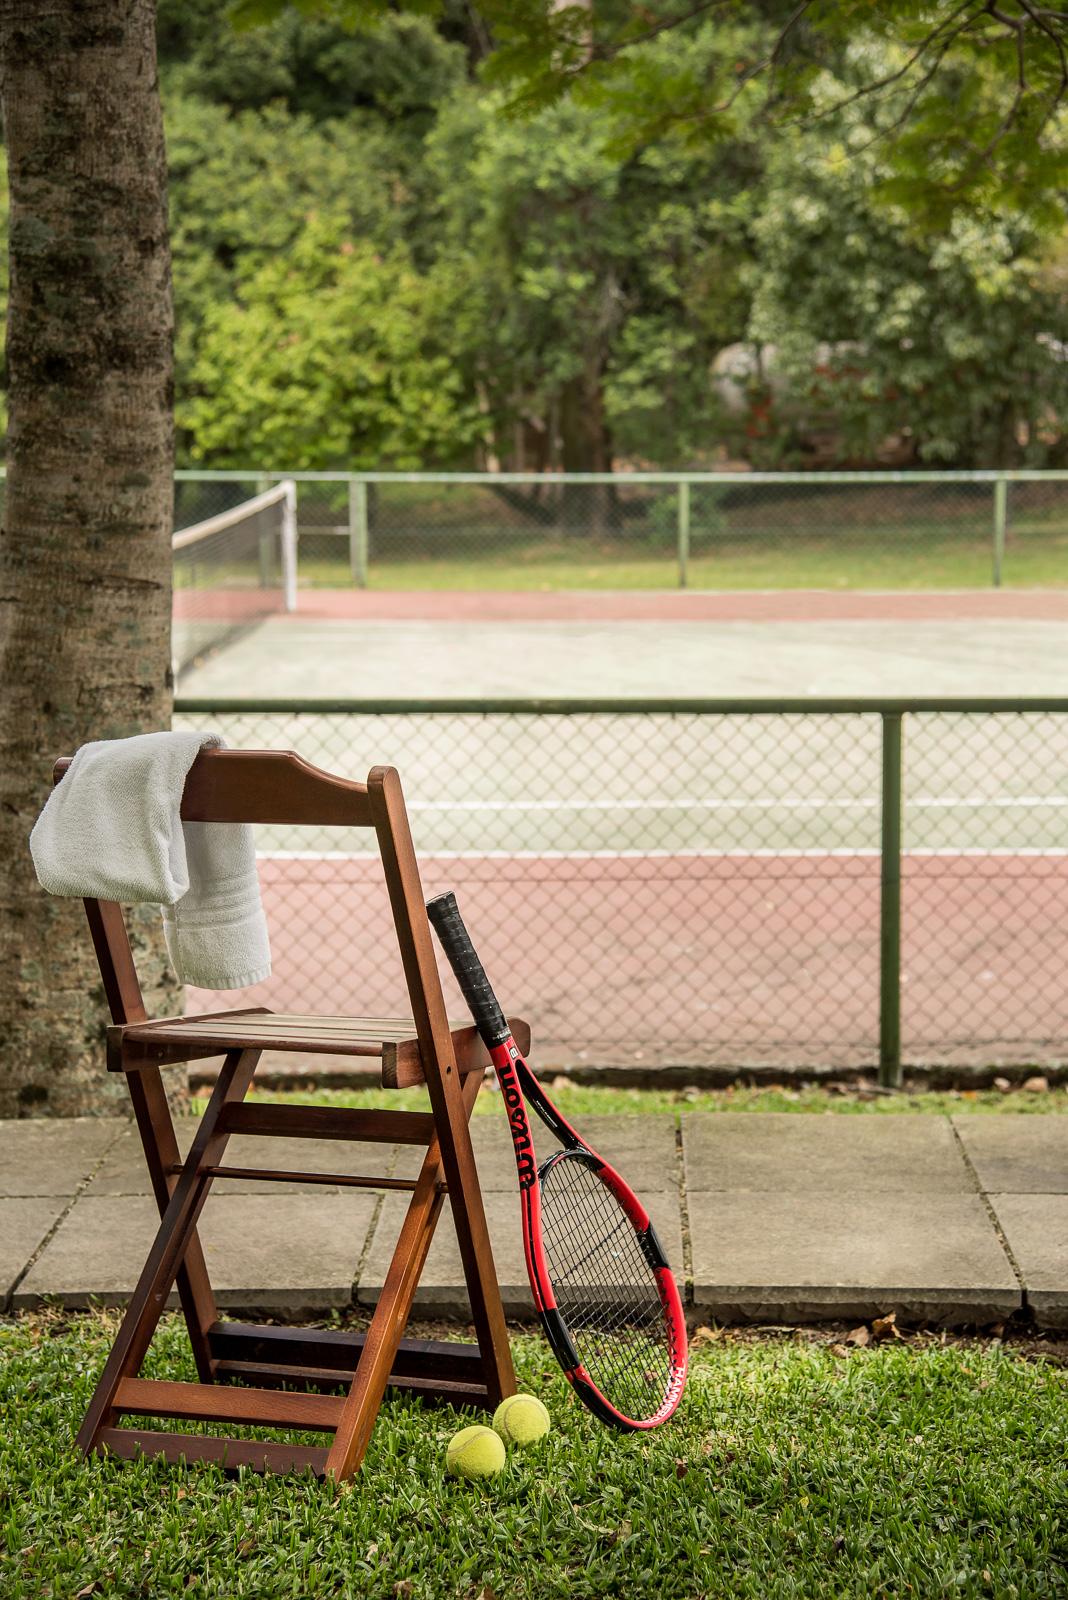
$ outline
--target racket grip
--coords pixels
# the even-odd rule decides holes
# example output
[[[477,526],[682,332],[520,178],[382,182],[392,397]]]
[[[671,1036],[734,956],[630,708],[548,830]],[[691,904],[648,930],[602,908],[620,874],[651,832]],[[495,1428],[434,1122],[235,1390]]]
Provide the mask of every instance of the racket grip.
[[[509,1038],[510,1030],[461,917],[454,894],[449,892],[429,900],[426,907],[429,920],[439,939],[483,1042],[490,1048]]]

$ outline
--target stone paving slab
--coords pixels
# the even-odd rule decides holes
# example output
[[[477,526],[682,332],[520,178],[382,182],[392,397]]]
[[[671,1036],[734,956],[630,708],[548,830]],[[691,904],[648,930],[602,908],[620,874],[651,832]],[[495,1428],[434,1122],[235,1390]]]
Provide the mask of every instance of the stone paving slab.
[[[267,1196],[256,1194],[210,1196],[198,1227],[219,1305],[235,1310],[284,1310],[288,1315],[315,1314],[351,1303],[353,1283],[378,1200],[370,1192],[305,1189],[304,1193]],[[83,1197],[78,1200],[20,1286],[12,1303],[25,1307],[50,1297],[70,1307],[85,1307],[91,1299],[106,1305],[125,1303],[135,1285],[159,1223],[157,1207],[147,1195]]]
[[[980,1186],[986,1193],[1034,1193],[1068,1194],[1068,1118],[1056,1115],[1004,1114],[955,1115],[951,1120],[975,1169]]]
[[[513,1184],[512,1190],[485,1192],[484,1199],[491,1242],[505,1313],[507,1317],[527,1319],[535,1315],[524,1259],[518,1191]],[[470,1310],[450,1206],[445,1203],[429,1253],[426,1268],[415,1298],[416,1308],[439,1315],[469,1317]],[[385,1200],[358,1285],[357,1298],[362,1305],[377,1303],[406,1208],[404,1196],[388,1195]],[[659,1192],[642,1195],[677,1278],[683,1277],[683,1248],[677,1196]]]
[[[581,1134],[603,1158],[618,1167],[636,1193],[677,1192],[679,1170],[675,1118],[670,1115],[630,1115],[610,1114],[585,1116],[581,1120]],[[482,1190],[516,1190],[516,1166],[511,1137],[502,1105],[495,1115],[477,1117],[470,1126]],[[536,1155],[539,1163],[559,1148],[558,1142],[532,1113],[531,1118]],[[400,1152],[396,1172],[411,1177],[418,1171],[422,1157],[420,1151],[408,1146]]]
[[[5,1303],[19,1275],[63,1212],[67,1202],[65,1197],[0,1198],[0,1307]]]
[[[704,1316],[784,1321],[870,1315],[895,1307],[903,1316],[953,1323],[994,1321],[1027,1302],[1041,1325],[1068,1326],[1068,1124],[1053,1116],[942,1116],[685,1114],[683,1134],[695,1307]],[[8,1294],[53,1227],[57,1230],[13,1295],[17,1306],[51,1295],[73,1306],[127,1299],[158,1224],[136,1131],[125,1119],[0,1122],[0,1295]],[[367,1244],[360,1298],[376,1299],[407,1199],[402,1195],[221,1180],[200,1225],[223,1305],[235,1310],[268,1310],[295,1317],[350,1303],[353,1281]],[[583,1130],[646,1198],[678,1272],[683,1270],[675,1122],[671,1116],[584,1117]],[[477,1119],[472,1129],[506,1302],[513,1315],[530,1314],[511,1142],[503,1115]],[[311,1163],[322,1171],[392,1175],[414,1172],[421,1157],[413,1148],[234,1137],[226,1159],[233,1164],[276,1168]],[[452,1220],[444,1216],[417,1304],[443,1314],[467,1314]],[[975,1182],[993,1204],[1023,1279],[1023,1293]],[[199,1121],[189,1117],[180,1124],[179,1141],[186,1150]],[[538,1153],[554,1148],[547,1134]]]
[[[113,1118],[46,1119],[0,1122],[0,1196],[32,1196],[73,1195],[129,1125],[125,1119]]]
[[[980,1196],[944,1194],[934,1201],[926,1194],[855,1191],[761,1192],[751,1190],[688,1193],[694,1305],[721,1320],[753,1319],[778,1321],[833,1317],[864,1318],[894,1310],[903,1316],[949,1324],[994,1321],[1020,1308],[1021,1295],[1013,1269],[998,1240]]]
[[[974,1192],[976,1186],[946,1118],[908,1114],[689,1113],[681,1118],[687,1191],[765,1191],[777,1193],[819,1193],[828,1189],[863,1192],[950,1194]]]
[[[1068,1194],[1035,1193],[1031,1194],[992,1194],[990,1200],[1025,1283],[1027,1300],[1041,1327],[1068,1328]]]
[[[378,1177],[391,1175],[398,1148],[392,1145],[354,1144],[344,1142],[234,1135],[228,1142],[221,1164],[272,1170],[291,1169]],[[151,1194],[151,1185],[137,1128],[125,1123],[122,1135],[114,1142],[86,1190],[86,1196]],[[244,1180],[219,1178],[213,1182],[212,1193],[250,1195],[254,1181],[256,1194],[307,1193],[307,1186],[281,1180]],[[176,1134],[181,1155],[186,1156],[201,1120],[196,1117],[175,1119]],[[337,1187],[323,1186],[327,1193],[338,1193]]]

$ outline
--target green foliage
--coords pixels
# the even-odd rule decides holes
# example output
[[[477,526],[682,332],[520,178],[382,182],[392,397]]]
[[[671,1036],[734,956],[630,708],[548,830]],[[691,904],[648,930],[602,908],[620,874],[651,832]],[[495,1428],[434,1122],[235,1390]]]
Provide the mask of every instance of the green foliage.
[[[304,116],[291,116],[280,106],[234,114],[200,100],[171,95],[166,106],[171,178],[171,223],[176,302],[176,383],[181,413],[192,391],[193,373],[208,317],[233,303],[239,279],[251,276],[263,264],[290,251],[312,212],[344,213],[350,231],[380,247],[392,248],[404,233],[404,174],[386,137],[372,124],[337,122],[318,129]],[[188,444],[179,422],[179,453],[188,460]]]
[[[1058,464],[1068,399],[1063,255],[1064,115],[1058,102],[1060,20],[1007,0],[996,17],[971,0],[948,10],[900,0],[891,5],[723,1],[709,11],[671,4],[549,7],[544,0],[486,0],[476,13],[456,0],[391,7],[369,0],[159,0],[159,45],[169,147],[177,330],[178,451],[181,464],[570,467],[707,464],[722,447],[759,465],[876,461],[894,444],[898,462]],[[741,342],[761,352],[771,387],[755,384],[749,413],[727,412],[710,367],[721,349]],[[1021,43],[1028,90],[1017,96]]]
[[[655,148],[624,159],[608,151],[612,117],[599,109],[564,102],[521,123],[501,117],[498,97],[472,92],[447,104],[427,144],[427,160],[439,195],[434,274],[454,337],[458,362],[479,391],[497,454],[505,454],[515,428],[526,426],[528,461],[591,468],[617,454],[632,458],[685,460],[707,448],[715,430],[716,406],[707,370],[717,348],[743,333],[747,302],[739,270],[745,256],[746,184],[753,171],[753,157],[741,146],[714,153]]]
[[[867,120],[855,115],[844,139],[831,141],[817,131],[774,148],[753,232],[756,259],[748,334],[754,342],[773,347],[776,383],[769,432],[775,460],[787,464],[800,443],[799,425],[838,433],[844,457],[869,462],[889,439],[927,464],[1048,465],[1068,402],[1068,313],[1045,246],[1026,222],[957,212],[937,239],[918,240],[908,212],[875,199],[885,167]]]
[[[567,95],[584,100],[612,100],[632,149],[669,134],[706,145],[734,135],[741,115],[761,118],[769,139],[803,125],[832,124],[840,110],[867,99],[889,158],[880,184],[884,197],[903,203],[924,226],[941,227],[959,210],[1023,212],[1057,232],[1063,221],[1062,195],[1068,172],[1068,14],[1015,0],[996,7],[977,0],[942,7],[909,0],[874,6],[867,0],[810,0],[802,7],[782,0],[724,0],[712,7],[679,5],[673,0],[633,7],[546,6],[542,0],[483,0],[498,46],[487,68],[493,82],[506,86],[517,114],[536,110]],[[752,47],[716,57],[695,72],[686,44],[710,9],[717,29],[760,18],[765,28]]]
[[[289,6],[275,6],[260,26],[239,30],[231,26],[222,0],[161,0],[159,11],[159,49],[165,87],[170,92],[193,95],[232,111],[257,110],[272,104],[320,122],[363,112],[387,122],[391,140],[400,144],[421,138],[433,120],[437,105],[464,77],[464,53],[411,5],[401,14],[368,10],[365,27],[357,31],[310,8],[305,17]]]
[[[311,215],[288,249],[239,274],[235,299],[216,304],[208,310],[190,380],[193,393],[178,406],[178,421],[193,440],[192,456],[235,467],[254,461],[286,461],[306,470],[352,467],[416,468],[428,460],[441,460],[472,439],[478,416],[463,395],[453,364],[428,331],[425,286],[402,245],[383,253],[367,242],[352,238],[345,217]]]

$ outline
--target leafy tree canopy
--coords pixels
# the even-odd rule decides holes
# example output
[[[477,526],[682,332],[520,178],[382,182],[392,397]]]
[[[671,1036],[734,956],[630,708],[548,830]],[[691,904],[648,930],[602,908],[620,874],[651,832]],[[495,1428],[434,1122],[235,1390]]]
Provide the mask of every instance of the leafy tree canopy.
[[[178,421],[193,440],[192,457],[238,468],[253,462],[298,461],[303,468],[419,468],[428,460],[447,460],[474,440],[478,417],[445,350],[428,335],[426,292],[402,245],[381,254],[372,244],[352,237],[346,215],[311,215],[284,254],[274,254],[257,265],[251,255],[238,279],[235,298],[214,303],[206,315],[190,385],[191,395],[178,407]]]
[[[637,6],[620,0],[587,0],[560,5],[551,0],[481,0],[478,11],[487,48],[484,78],[508,89],[512,110],[522,115],[566,97],[613,107],[617,120],[616,139],[635,147],[669,136],[708,144],[736,134],[740,118],[760,114],[771,131],[830,120],[861,98],[871,101],[874,134],[890,152],[882,187],[928,226],[942,224],[961,207],[1026,211],[1049,228],[1060,228],[1062,193],[1068,173],[1068,12],[1026,0],[891,0],[876,6],[865,0],[658,0]],[[329,17],[352,29],[373,27],[388,9],[382,0],[234,0],[232,15],[240,26],[279,18],[291,9],[305,16]],[[685,51],[658,48],[669,37],[681,42],[708,21],[722,28],[756,21],[765,25],[756,48],[696,60]],[[421,0],[410,11],[441,16],[441,6]]]

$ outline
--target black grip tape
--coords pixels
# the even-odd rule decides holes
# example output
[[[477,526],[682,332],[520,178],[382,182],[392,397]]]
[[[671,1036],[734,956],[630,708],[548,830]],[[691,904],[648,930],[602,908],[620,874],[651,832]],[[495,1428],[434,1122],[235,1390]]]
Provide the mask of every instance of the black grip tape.
[[[449,892],[431,899],[427,904],[428,918],[438,937],[483,1041],[490,1048],[509,1038],[510,1030],[461,917],[454,894]]]

